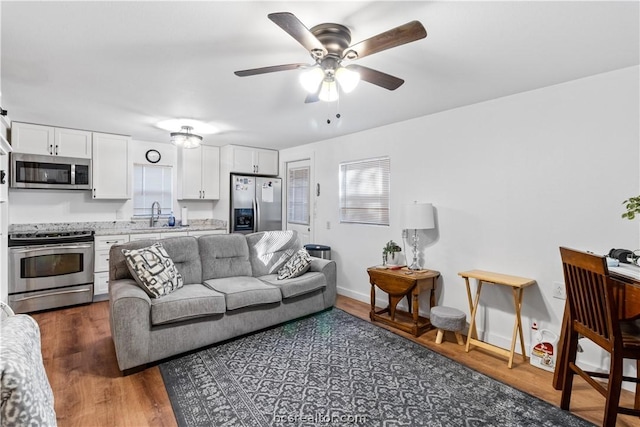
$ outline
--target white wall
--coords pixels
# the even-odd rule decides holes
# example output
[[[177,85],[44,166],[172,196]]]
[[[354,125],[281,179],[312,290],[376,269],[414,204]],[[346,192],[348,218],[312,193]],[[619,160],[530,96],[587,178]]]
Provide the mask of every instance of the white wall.
[[[10,205],[9,224],[70,222],[130,220],[133,214],[132,202],[123,200],[93,200],[89,191],[49,190],[25,189],[9,189]],[[175,187],[177,180],[177,148],[169,143],[142,141],[133,140],[130,146],[130,160],[132,164],[138,163],[146,164],[145,154],[148,149],[157,149],[161,154],[161,160],[157,165],[170,165],[174,167],[174,195],[177,194]],[[172,208],[177,219],[180,220],[180,206],[188,206],[190,219],[206,219],[213,218],[213,206],[218,202],[206,201],[175,201],[172,207],[162,207],[163,213],[168,213]],[[114,174],[123,172],[114,169]]]
[[[543,327],[559,333],[564,301],[552,298],[552,284],[563,280],[558,246],[563,245],[604,254],[614,247],[633,249],[640,248],[640,223],[621,219],[623,199],[640,194],[639,71],[638,66],[398,123],[281,152],[281,163],[310,155],[315,156],[315,180],[322,185],[322,195],[316,200],[315,243],[331,245],[333,259],[337,260],[339,293],[368,302],[370,289],[366,268],[381,263],[382,246],[390,239],[401,241],[401,204],[415,200],[433,203],[436,210],[436,229],[421,234],[423,266],[442,272],[437,292],[438,303],[468,311],[464,282],[456,273],[476,268],[537,279],[537,285],[524,291],[523,320],[528,348],[530,319],[537,319]],[[338,167],[340,162],[386,155],[391,157],[391,223],[390,227],[340,224],[338,218]],[[478,320],[487,340],[500,345],[510,342],[513,323],[513,300],[510,290],[483,286],[482,307]],[[593,363],[600,364],[599,355],[592,353]],[[427,307],[428,299],[420,300],[421,307]]]

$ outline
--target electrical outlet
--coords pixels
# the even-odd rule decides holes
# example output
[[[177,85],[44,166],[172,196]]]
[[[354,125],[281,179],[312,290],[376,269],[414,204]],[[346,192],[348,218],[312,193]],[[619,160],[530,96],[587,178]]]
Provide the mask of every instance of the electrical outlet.
[[[566,291],[564,283],[560,282],[553,282],[553,297],[559,299],[566,300]]]
[[[331,227],[331,225],[330,221],[327,221],[326,224],[326,228],[328,231]]]
[[[402,238],[405,239],[408,237],[408,231],[407,229],[403,229],[402,232]]]

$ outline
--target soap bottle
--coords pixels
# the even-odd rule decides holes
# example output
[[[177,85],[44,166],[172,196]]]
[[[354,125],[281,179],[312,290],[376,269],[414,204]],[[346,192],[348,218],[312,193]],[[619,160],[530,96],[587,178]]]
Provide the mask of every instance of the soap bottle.
[[[171,213],[168,219],[168,226],[173,227],[175,226],[175,218],[172,210]]]

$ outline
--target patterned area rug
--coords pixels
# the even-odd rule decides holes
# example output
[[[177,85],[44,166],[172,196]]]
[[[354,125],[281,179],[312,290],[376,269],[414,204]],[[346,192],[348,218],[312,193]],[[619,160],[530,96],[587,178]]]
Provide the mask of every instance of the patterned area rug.
[[[232,341],[161,364],[160,368],[179,426],[185,426],[435,426],[592,426],[592,424],[532,396],[490,378],[393,333],[334,308],[329,311]]]

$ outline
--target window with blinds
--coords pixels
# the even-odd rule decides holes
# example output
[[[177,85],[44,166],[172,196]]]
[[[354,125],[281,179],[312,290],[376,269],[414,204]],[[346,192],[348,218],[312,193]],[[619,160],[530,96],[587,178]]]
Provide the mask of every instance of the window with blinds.
[[[296,168],[289,168],[287,186],[288,184],[287,211],[287,219],[289,223],[305,225],[309,225],[310,219],[310,196],[309,192],[310,184],[310,169],[307,165],[306,167]]]
[[[172,181],[172,166],[147,165],[137,164],[134,167],[133,209],[133,216],[151,216],[151,206],[155,200],[160,204],[162,216],[168,216],[171,212],[173,208]]]
[[[390,159],[386,157],[341,163],[339,177],[339,217],[341,223],[354,223],[384,225],[389,225],[390,170]]]

